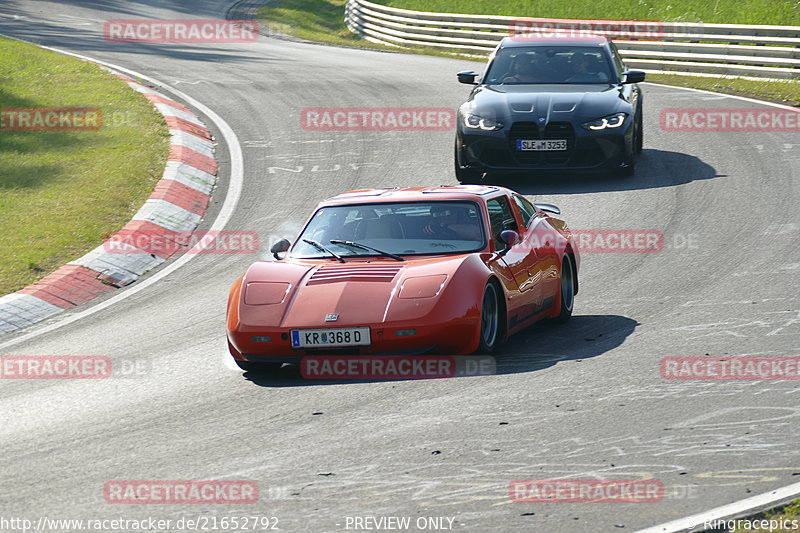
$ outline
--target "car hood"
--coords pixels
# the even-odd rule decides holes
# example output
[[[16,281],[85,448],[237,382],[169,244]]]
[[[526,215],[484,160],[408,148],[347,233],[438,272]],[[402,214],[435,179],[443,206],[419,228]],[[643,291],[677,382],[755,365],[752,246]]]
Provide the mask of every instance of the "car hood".
[[[466,257],[462,255],[448,258],[423,258],[401,262],[385,260],[314,263],[299,261],[254,263],[245,275],[239,315],[242,324],[251,326],[266,325],[285,327],[340,327],[354,325],[378,324],[390,321],[412,320],[424,315],[431,310]],[[270,287],[271,303],[262,303],[253,296],[260,283]]]
[[[551,122],[595,119],[620,111],[627,111],[630,107],[618,86],[593,84],[579,85],[508,85],[480,86],[475,89],[467,102],[460,107],[461,114],[468,112],[487,118],[501,120],[510,118],[516,121],[536,121]]]

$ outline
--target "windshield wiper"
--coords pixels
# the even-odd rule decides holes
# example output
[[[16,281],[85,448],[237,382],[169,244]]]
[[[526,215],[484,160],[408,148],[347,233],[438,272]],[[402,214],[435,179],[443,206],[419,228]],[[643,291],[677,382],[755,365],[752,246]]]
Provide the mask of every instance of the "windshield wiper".
[[[321,251],[328,253],[342,263],[347,263],[342,257],[337,254],[316,241],[309,239],[301,239],[305,242],[311,245]]]
[[[383,256],[389,257],[399,261],[404,261],[405,259],[398,255],[380,250],[372,247],[351,241],[339,240],[330,240],[329,242],[332,244],[346,245],[349,246],[359,248],[377,253]]]

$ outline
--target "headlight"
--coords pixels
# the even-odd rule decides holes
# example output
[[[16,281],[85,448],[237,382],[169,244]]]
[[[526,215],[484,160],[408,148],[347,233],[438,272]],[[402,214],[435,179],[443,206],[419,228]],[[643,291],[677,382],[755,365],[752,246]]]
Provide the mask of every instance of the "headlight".
[[[582,127],[591,130],[602,130],[608,128],[617,128],[623,125],[627,116],[627,114],[623,112],[613,114],[605,117],[586,122],[582,124]]]
[[[502,128],[503,124],[495,120],[468,113],[463,116],[463,122],[465,127],[472,129],[479,129],[487,131],[494,131]]]

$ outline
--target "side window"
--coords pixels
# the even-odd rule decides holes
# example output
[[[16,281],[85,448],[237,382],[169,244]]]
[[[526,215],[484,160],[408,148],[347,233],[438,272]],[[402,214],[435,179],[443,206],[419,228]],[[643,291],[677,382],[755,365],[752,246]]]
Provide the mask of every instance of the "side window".
[[[499,238],[501,231],[508,229],[518,231],[517,224],[507,198],[504,195],[487,201],[487,207],[489,212],[491,227],[496,249],[502,249],[505,245]]]
[[[621,78],[623,73],[626,69],[626,68],[616,47],[614,43],[610,43],[610,47],[615,68],[616,68]]]
[[[528,227],[533,219],[536,213],[534,206],[526,199],[523,197],[518,195],[514,195],[514,200],[517,205],[522,216],[523,222],[526,227]]]

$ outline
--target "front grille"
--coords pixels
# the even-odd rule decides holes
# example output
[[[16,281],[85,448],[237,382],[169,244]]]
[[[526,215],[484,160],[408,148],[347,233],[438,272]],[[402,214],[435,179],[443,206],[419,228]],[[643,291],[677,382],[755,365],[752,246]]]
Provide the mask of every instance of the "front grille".
[[[573,154],[575,147],[575,135],[572,126],[569,122],[555,122],[547,124],[542,132],[535,122],[517,122],[512,125],[509,134],[509,149],[519,164],[546,165],[558,165],[567,162]],[[567,151],[557,151],[525,152],[517,150],[517,142],[521,139],[567,139]]]
[[[546,164],[563,164],[569,159],[574,151],[575,145],[575,135],[571,124],[567,122],[555,122],[547,125],[544,134],[544,138],[549,139],[567,139],[567,150],[555,152],[543,152],[542,155]]]
[[[321,267],[309,277],[308,285],[328,283],[347,282],[391,282],[403,266],[389,265],[367,264],[369,265],[349,266],[325,266]]]

